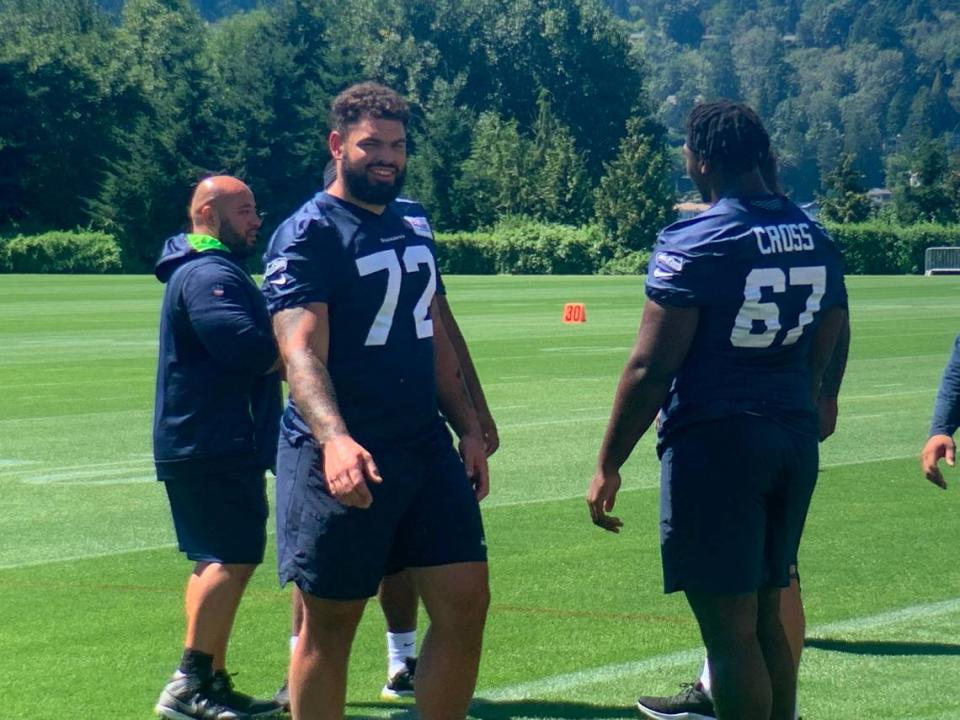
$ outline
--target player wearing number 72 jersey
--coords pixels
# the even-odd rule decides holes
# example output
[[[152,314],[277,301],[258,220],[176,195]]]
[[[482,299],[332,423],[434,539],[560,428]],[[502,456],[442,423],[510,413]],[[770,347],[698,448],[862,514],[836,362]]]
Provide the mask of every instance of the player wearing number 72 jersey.
[[[768,191],[758,167],[770,154],[769,139],[757,116],[746,106],[724,101],[697,106],[691,113],[684,152],[690,177],[713,206],[701,215],[663,229],[653,251],[646,283],[647,300],[636,345],[621,379],[587,499],[593,521],[606,530],[619,531],[621,520],[610,515],[620,484],[620,468],[658,412],[662,411],[658,449],[661,459],[661,542],[665,592],[684,591],[699,624],[710,658],[717,715],[721,720],[793,720],[796,677],[791,656],[778,615],[780,588],[787,587],[818,470],[818,417],[816,408],[823,372],[845,320],[847,300],[839,252],[827,234],[788,199]]]
[[[267,248],[263,287],[287,373],[291,399],[282,420],[277,463],[278,571],[282,582],[294,581],[302,593],[304,617],[288,675],[293,720],[341,720],[345,699],[347,663],[354,634],[367,599],[375,594],[383,577],[407,568],[432,621],[415,671],[418,716],[424,720],[454,720],[465,717],[476,679],[489,594],[485,543],[479,505],[489,484],[482,428],[463,381],[459,361],[442,322],[432,321],[439,310],[434,295],[442,290],[430,226],[418,205],[395,202],[405,173],[408,105],[396,92],[371,82],[346,88],[332,103],[329,149],[337,165],[336,179],[279,226]],[[459,436],[459,454],[453,447],[447,421]]]

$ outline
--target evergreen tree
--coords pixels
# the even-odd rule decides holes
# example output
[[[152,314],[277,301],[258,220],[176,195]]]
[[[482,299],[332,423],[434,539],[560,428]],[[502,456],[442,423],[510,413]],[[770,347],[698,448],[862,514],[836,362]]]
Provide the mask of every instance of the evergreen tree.
[[[954,223],[960,220],[960,215],[955,196],[955,180],[950,170],[950,163],[944,142],[938,141],[922,141],[909,156],[909,172],[900,178],[899,184],[894,188],[894,207],[897,220],[904,224],[923,222]]]
[[[836,167],[825,179],[827,194],[820,197],[820,214],[825,220],[840,223],[854,223],[866,221],[873,213],[873,203],[866,195],[862,184],[863,176],[855,167],[855,159],[850,153],[842,153]]]
[[[585,164],[577,149],[573,134],[553,115],[548,92],[543,91],[538,101],[539,115],[535,126],[531,158],[533,173],[529,181],[533,184],[525,195],[538,199],[532,210],[534,216],[546,222],[580,225],[591,215],[592,209],[591,189]]]
[[[626,135],[620,144],[617,157],[605,166],[605,172],[595,193],[595,218],[615,242],[630,250],[642,250],[651,248],[659,230],[674,219],[675,194],[670,178],[670,161],[663,127],[647,119],[633,118],[628,122]]]
[[[429,96],[422,108],[423,113],[411,126],[411,155],[408,166],[407,194],[423,203],[430,213],[431,221],[437,229],[452,230],[468,226],[472,222],[469,218],[472,208],[458,189],[461,167],[469,156],[476,117],[469,109],[460,104],[457,99],[465,79],[461,77],[452,83],[437,79]]]
[[[88,205],[95,225],[115,235],[122,249],[124,266],[129,270],[146,270],[153,266],[163,238],[183,226],[188,190],[204,171],[216,169],[216,149],[209,69],[206,61],[204,24],[189,0],[126,0],[121,27],[117,30],[119,68],[135,97],[129,105],[126,121],[116,127],[115,136],[121,150],[110,160],[96,196]]]
[[[475,128],[469,157],[464,161],[456,189],[464,204],[463,216],[468,228],[489,227],[503,217],[526,215],[535,207],[536,199],[531,196],[529,178],[534,170],[532,160],[533,148],[531,142],[520,133],[516,120],[506,120],[494,113],[481,113]]]

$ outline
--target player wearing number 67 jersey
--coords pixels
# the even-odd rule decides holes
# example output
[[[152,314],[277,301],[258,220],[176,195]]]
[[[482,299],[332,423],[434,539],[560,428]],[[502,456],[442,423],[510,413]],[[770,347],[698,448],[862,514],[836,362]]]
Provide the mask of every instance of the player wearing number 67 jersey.
[[[665,591],[684,591],[700,627],[710,660],[717,717],[723,720],[793,720],[796,685],[794,664],[779,616],[780,590],[787,585],[818,472],[818,400],[826,366],[845,322],[847,301],[839,253],[830,238],[787,199],[769,192],[759,168],[770,156],[769,137],[754,112],[743,105],[723,101],[696,106],[691,113],[684,153],[690,177],[712,207],[696,218],[671,225],[662,232],[654,248],[646,284],[647,299],[636,344],[622,375],[587,500],[594,523],[617,533],[622,521],[610,515],[620,484],[620,469],[640,437],[662,409],[658,450],[661,458],[661,542]]]
[[[453,720],[465,717],[475,684],[489,595],[485,544],[478,502],[488,491],[486,449],[480,423],[465,386],[456,352],[437,317],[436,291],[442,291],[430,227],[422,213],[408,203],[395,203],[405,173],[408,105],[395,91],[370,82],[346,88],[333,102],[329,146],[338,170],[333,184],[306,203],[276,230],[265,256],[264,289],[289,383],[290,401],[282,421],[277,464],[278,563],[281,582],[294,581],[302,593],[304,616],[289,672],[290,707],[295,720],[338,720],[343,717],[349,650],[367,599],[376,593],[382,577],[407,568],[432,620],[415,671],[418,715],[425,720]],[[459,455],[454,448],[444,418],[459,436]]]

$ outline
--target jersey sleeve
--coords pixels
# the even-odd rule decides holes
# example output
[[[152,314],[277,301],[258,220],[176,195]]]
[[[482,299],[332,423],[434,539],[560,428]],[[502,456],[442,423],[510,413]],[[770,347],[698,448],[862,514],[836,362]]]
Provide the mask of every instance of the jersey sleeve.
[[[333,225],[312,222],[299,229],[294,221],[288,221],[279,227],[272,238],[264,257],[265,270],[261,289],[266,297],[269,313],[274,314],[285,309],[305,306],[311,303],[329,303],[344,273],[338,271],[342,263],[343,251],[339,235]]]
[[[941,434],[952,436],[960,425],[960,335],[954,342],[954,348],[950,359],[944,371],[938,390],[930,431],[930,436]]]
[[[668,241],[662,234],[656,243],[650,260],[645,288],[648,298],[660,304],[684,307],[691,307],[705,305],[711,303],[716,279],[716,261],[710,262],[714,255],[690,244]]]

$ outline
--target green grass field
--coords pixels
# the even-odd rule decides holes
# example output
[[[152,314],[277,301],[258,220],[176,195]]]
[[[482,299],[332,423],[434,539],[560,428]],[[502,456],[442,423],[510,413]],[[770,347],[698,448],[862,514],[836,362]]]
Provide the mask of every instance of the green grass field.
[[[163,488],[153,481],[150,442],[160,285],[150,277],[0,277],[0,717],[14,718],[149,718],[160,688],[180,656],[182,586],[190,566],[176,552]],[[468,339],[501,431],[502,448],[492,460],[492,493],[484,503],[494,594],[473,718],[632,718],[635,695],[672,692],[700,670],[698,631],[682,597],[662,595],[657,528],[658,468],[651,439],[644,438],[627,468],[618,512],[627,524],[621,536],[606,535],[590,524],[583,496],[618,376],[636,330],[643,295],[641,278],[579,277],[450,277],[448,295]],[[811,642],[801,671],[800,700],[804,720],[886,717],[939,720],[960,718],[960,474],[949,472],[950,490],[942,493],[920,477],[916,457],[925,439],[937,383],[960,324],[960,278],[851,278],[853,343],[838,432],[822,448],[822,471],[800,557]],[[283,677],[288,652],[288,594],[277,588],[272,547],[240,610],[229,661],[241,690],[270,695]],[[377,607],[370,608],[359,633],[351,666],[348,717],[414,717],[403,707],[377,702],[384,675],[383,624]],[[562,303],[586,302],[588,323],[577,327],[560,324]]]

